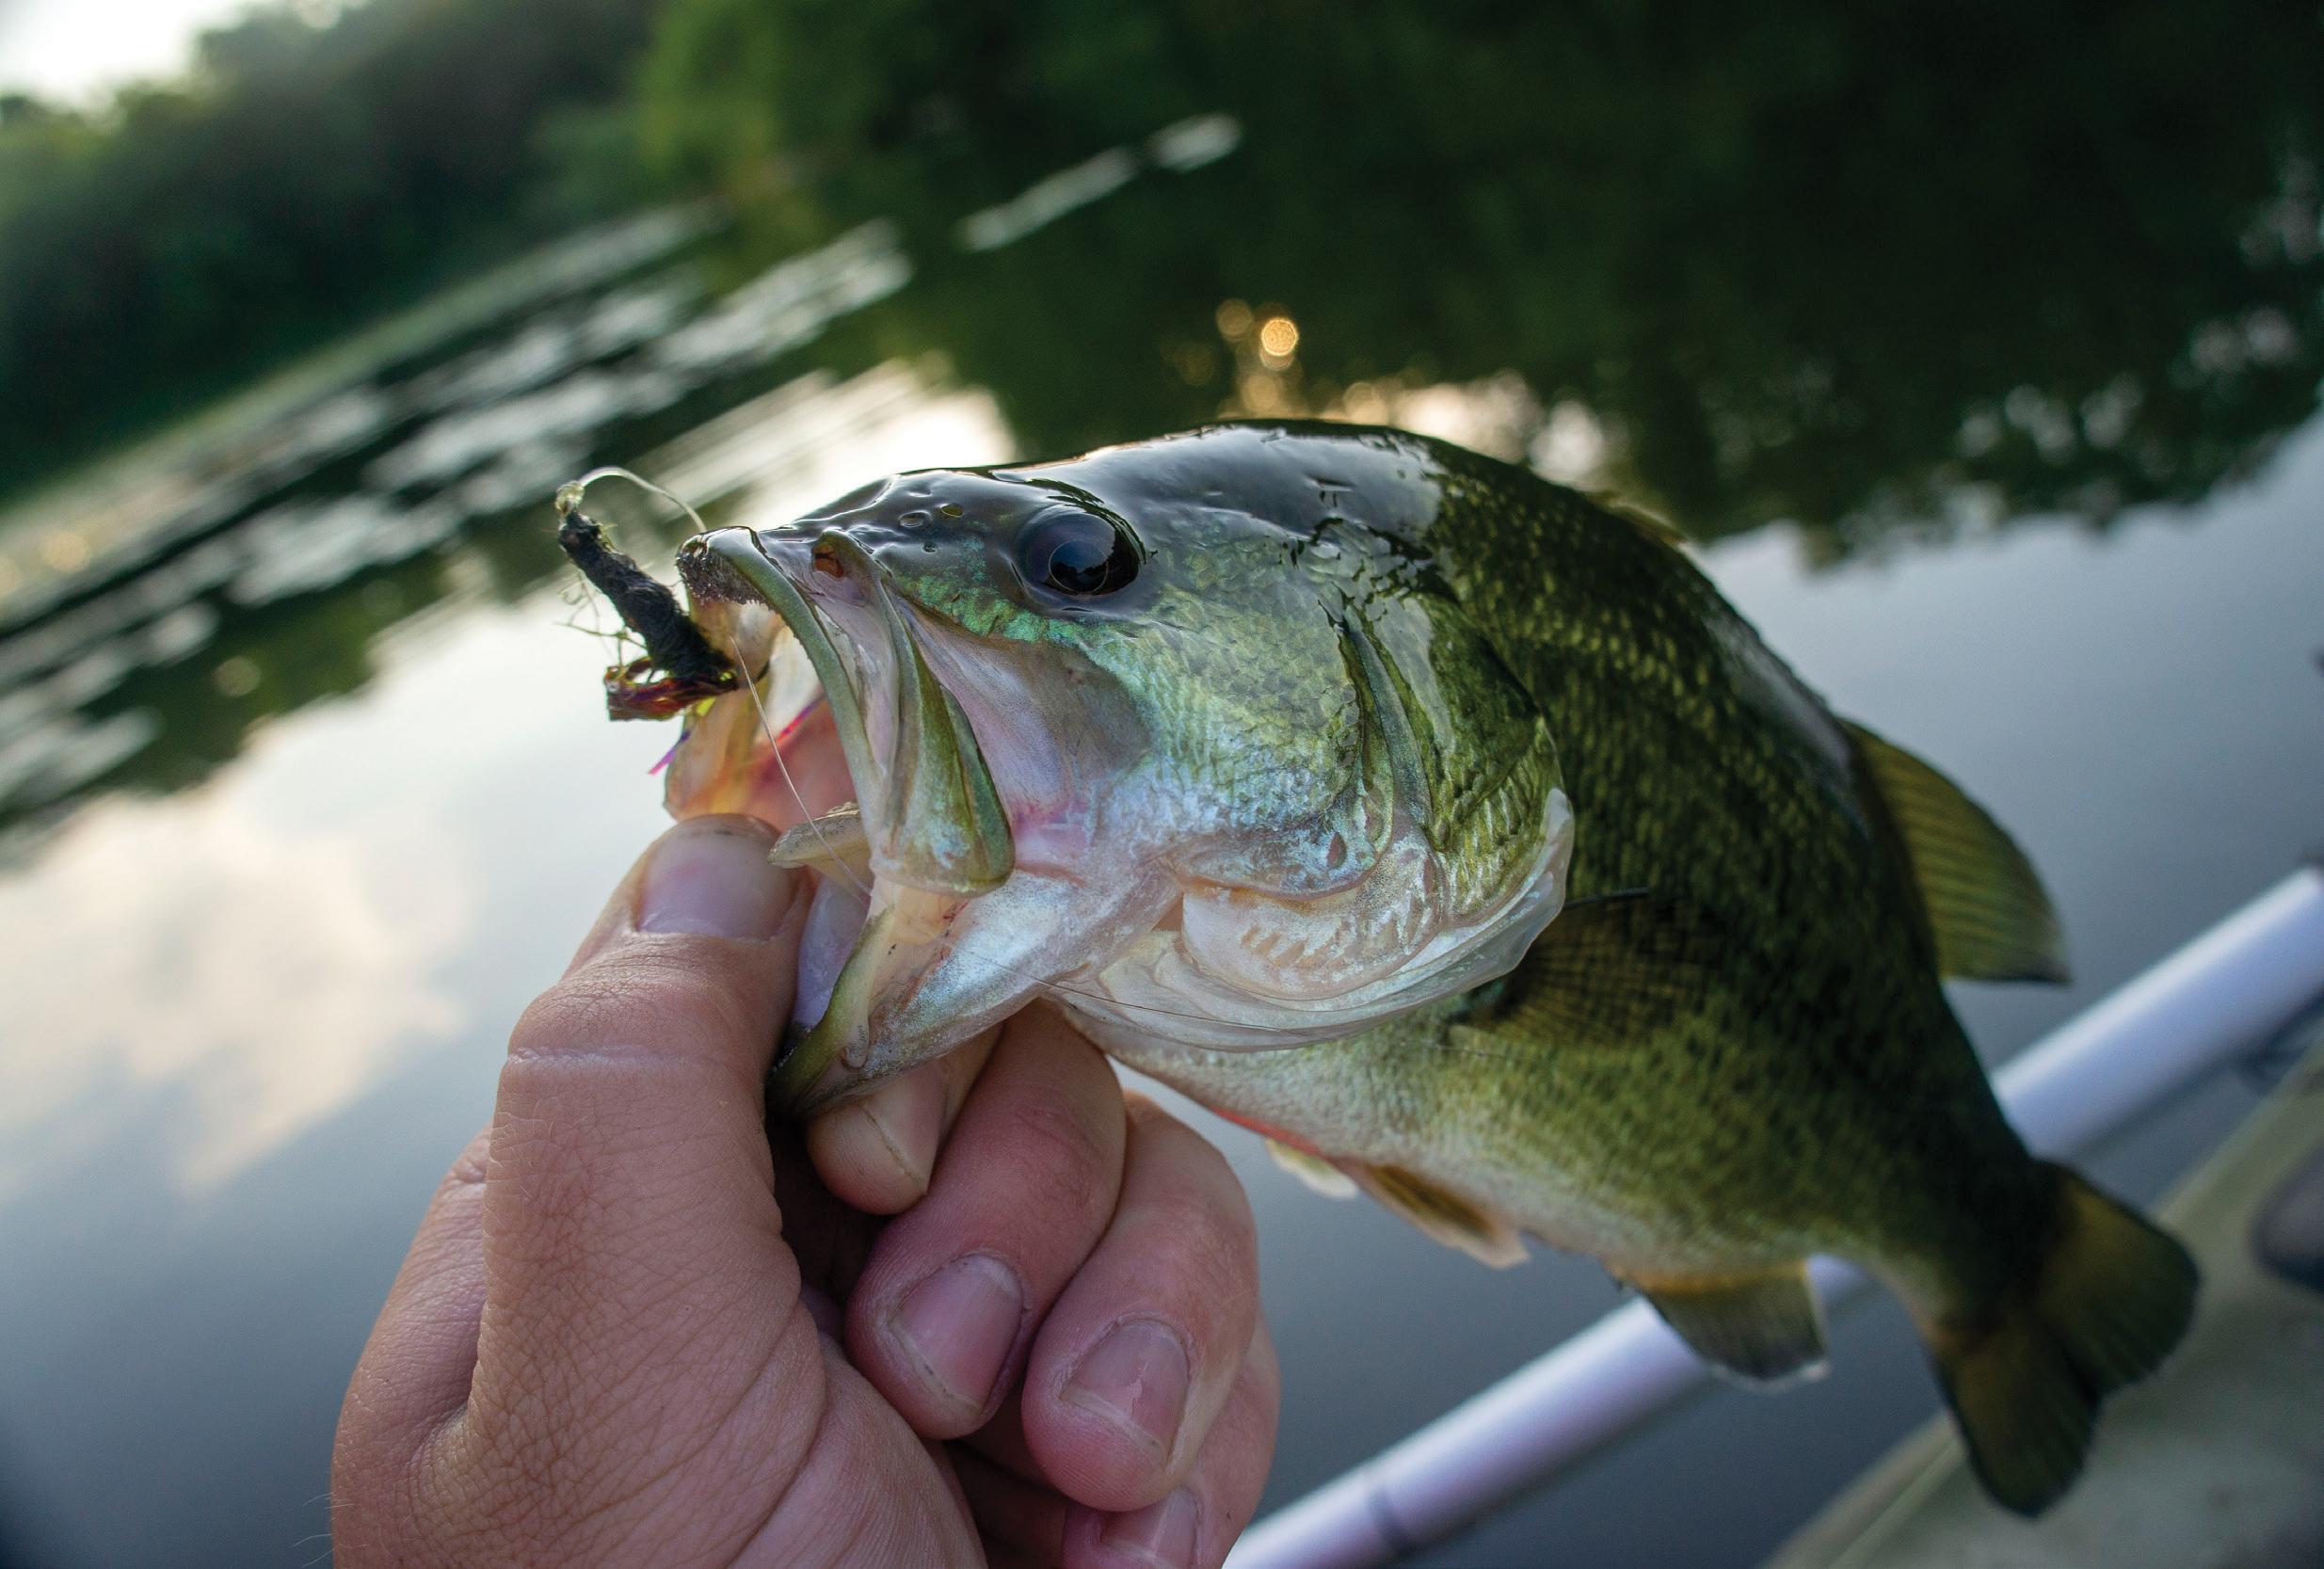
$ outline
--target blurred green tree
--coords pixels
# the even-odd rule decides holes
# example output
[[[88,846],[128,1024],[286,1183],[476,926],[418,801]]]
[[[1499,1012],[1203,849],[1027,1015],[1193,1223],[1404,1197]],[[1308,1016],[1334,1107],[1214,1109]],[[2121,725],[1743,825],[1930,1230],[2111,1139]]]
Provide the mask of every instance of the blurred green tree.
[[[0,470],[20,484],[72,456],[232,386],[265,364],[584,216],[588,204],[634,199],[589,114],[620,116],[655,0],[371,0],[318,28],[287,8],[262,10],[200,40],[199,68],[187,81],[127,88],[103,112],[77,114],[18,96],[0,101]],[[563,179],[576,160],[592,163],[593,179]]]

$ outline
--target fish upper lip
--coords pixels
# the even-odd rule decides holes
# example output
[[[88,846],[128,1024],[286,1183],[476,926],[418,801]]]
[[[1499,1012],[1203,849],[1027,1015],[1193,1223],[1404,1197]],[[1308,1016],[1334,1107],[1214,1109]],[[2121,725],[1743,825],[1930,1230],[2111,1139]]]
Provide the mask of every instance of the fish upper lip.
[[[918,973],[961,905],[1006,880],[1015,864],[1010,823],[960,704],[931,672],[905,612],[877,565],[845,534],[832,530],[813,538],[729,527],[700,536],[681,552],[680,568],[694,598],[766,603],[788,627],[815,668],[873,844],[872,908],[844,962],[824,1016],[805,1033],[795,1031],[769,1085],[776,1103],[795,1115],[817,1110],[835,1097],[815,1092],[839,1063],[860,1068],[870,1049],[870,1009],[906,968]],[[840,627],[815,602],[824,596],[812,582],[825,552],[886,635],[884,649]],[[884,659],[893,680],[889,766],[883,767],[866,720],[866,693],[858,687],[839,637],[866,664]]]
[[[694,601],[761,602],[773,610],[799,643],[811,663],[834,718],[847,768],[861,799],[882,780],[864,721],[862,696],[852,679],[824,616],[817,611],[797,580],[802,574],[790,570],[768,551],[756,530],[730,526],[697,536],[681,549],[677,564]],[[744,671],[746,680],[761,679],[763,671]]]

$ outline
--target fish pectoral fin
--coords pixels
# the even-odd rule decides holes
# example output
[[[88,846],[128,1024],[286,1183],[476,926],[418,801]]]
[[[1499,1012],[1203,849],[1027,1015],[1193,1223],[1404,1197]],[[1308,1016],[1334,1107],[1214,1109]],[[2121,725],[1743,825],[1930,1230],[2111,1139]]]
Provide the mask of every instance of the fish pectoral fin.
[[[1667,1323],[1703,1358],[1736,1380],[1759,1386],[1775,1385],[1821,1375],[1825,1353],[1822,1313],[1802,1261],[1770,1269],[1710,1276],[1624,1277],[1647,1297]]]
[[[1370,1164],[1350,1161],[1338,1166],[1359,1187],[1432,1239],[1463,1251],[1495,1268],[1504,1268],[1525,1260],[1529,1254],[1515,1229],[1501,1218],[1424,1177],[1395,1165]]]
[[[1295,1177],[1315,1192],[1335,1199],[1354,1198],[1359,1191],[1355,1181],[1335,1165],[1319,1156],[1293,1147],[1272,1138],[1263,1141],[1268,1154],[1279,1167]]]
[[[827,876],[836,875],[850,877],[859,885],[868,885],[872,879],[868,837],[857,803],[850,802],[817,819],[798,824],[784,831],[769,851],[769,861],[776,866],[811,868]]]
[[[1889,813],[1919,889],[1935,946],[1940,974],[1963,979],[2065,981],[2070,978],[2059,921],[2028,859],[1993,818],[1930,764],[1857,725],[1843,721],[1862,767]]]
[[[1691,903],[1637,889],[1572,903],[1548,926],[1492,1001],[1456,1029],[1506,1043],[1520,1041],[1549,1047],[1630,1048],[1668,1025],[1696,1017],[1707,1007],[1722,937],[1710,912]]]

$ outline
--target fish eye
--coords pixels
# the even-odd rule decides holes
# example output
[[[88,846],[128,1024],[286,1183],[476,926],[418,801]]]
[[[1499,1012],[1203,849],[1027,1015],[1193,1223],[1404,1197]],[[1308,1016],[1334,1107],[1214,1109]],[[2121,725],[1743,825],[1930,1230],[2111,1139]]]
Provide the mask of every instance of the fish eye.
[[[1141,562],[1139,550],[1126,528],[1080,509],[1059,508],[1041,515],[1018,538],[1017,565],[1025,581],[1074,598],[1092,598],[1110,594],[1126,586],[1136,577]]]

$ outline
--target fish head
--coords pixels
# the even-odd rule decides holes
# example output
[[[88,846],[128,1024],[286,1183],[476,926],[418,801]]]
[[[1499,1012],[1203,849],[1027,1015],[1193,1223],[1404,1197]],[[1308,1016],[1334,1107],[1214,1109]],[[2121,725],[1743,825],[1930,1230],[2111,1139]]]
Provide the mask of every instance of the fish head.
[[[697,712],[669,773],[673,811],[748,810],[787,830],[782,843],[819,870],[791,1042],[774,1081],[780,1108],[809,1114],[954,1047],[1038,996],[1058,1002],[1100,1044],[1263,1050],[1344,1035],[1507,970],[1560,906],[1572,833],[1547,719],[1430,565],[1426,542],[1443,490],[1429,442],[1394,433],[1225,426],[1047,465],[902,473],[776,529],[718,529],[688,542],[680,560],[697,620],[756,680]]]

